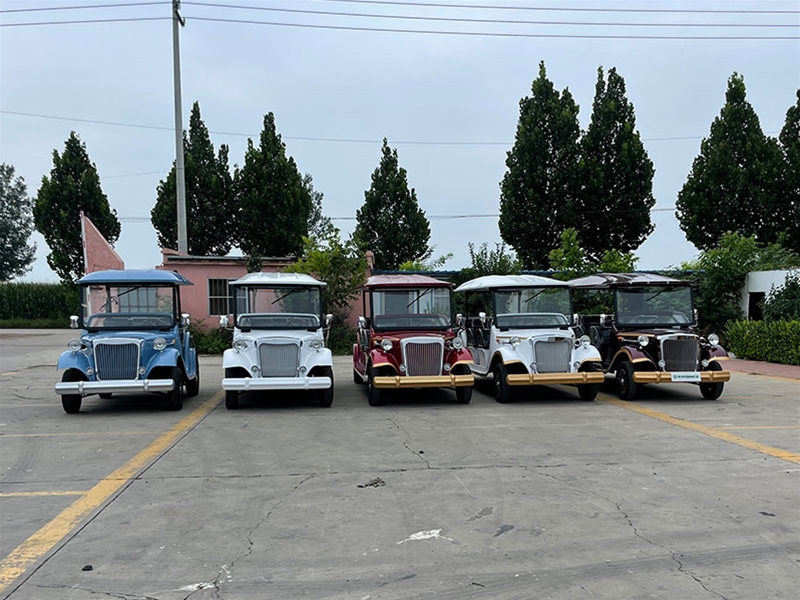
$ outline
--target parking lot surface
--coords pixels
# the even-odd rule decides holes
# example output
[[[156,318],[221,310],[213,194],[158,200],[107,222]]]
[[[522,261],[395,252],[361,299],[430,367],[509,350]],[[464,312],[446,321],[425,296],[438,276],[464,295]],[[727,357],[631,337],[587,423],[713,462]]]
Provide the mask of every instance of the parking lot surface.
[[[451,390],[406,390],[389,396],[386,406],[368,407],[365,389],[353,382],[350,357],[336,357],[334,407],[320,408],[302,394],[244,394],[240,410],[226,410],[220,393],[221,357],[201,357],[201,395],[187,400],[182,412],[165,411],[157,395],[86,397],[80,414],[65,415],[52,386],[61,377],[54,366],[72,331],[0,331],[0,598],[43,600],[118,598],[129,600],[292,599],[558,599],[562,598],[782,600],[797,598],[800,587],[800,382],[791,370],[766,375],[736,372],[719,401],[704,400],[690,384],[647,386],[634,402],[618,401],[610,380],[594,402],[581,402],[573,387],[533,387],[507,405],[494,402],[489,380],[478,380],[471,404],[458,405]]]

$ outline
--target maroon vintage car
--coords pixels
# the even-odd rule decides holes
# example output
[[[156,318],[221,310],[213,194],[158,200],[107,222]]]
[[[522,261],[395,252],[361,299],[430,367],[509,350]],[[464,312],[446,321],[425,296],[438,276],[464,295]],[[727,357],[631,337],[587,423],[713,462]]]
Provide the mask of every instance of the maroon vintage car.
[[[357,341],[353,348],[354,382],[368,385],[368,403],[373,406],[382,404],[382,391],[390,389],[441,387],[455,388],[457,402],[465,404],[470,402],[474,380],[470,367],[472,356],[454,330],[452,308],[452,284],[422,275],[378,275],[369,278],[363,288],[363,316],[359,318]]]
[[[723,392],[724,383],[730,380],[731,374],[722,366],[729,357],[716,334],[700,335],[697,330],[693,293],[690,282],[648,273],[599,273],[567,282],[575,290],[590,290],[610,292],[613,298],[614,314],[586,315],[581,318],[582,326],[600,352],[605,373],[614,373],[619,397],[624,400],[634,399],[638,387],[644,384],[691,383],[698,385],[702,396],[707,399],[717,399]]]

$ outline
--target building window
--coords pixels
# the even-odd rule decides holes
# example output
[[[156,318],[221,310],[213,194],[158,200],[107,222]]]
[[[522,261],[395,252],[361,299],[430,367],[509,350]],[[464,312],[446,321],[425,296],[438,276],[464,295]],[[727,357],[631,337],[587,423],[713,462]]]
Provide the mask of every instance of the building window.
[[[232,299],[230,294],[229,279],[208,279],[209,315],[227,315],[232,313]]]

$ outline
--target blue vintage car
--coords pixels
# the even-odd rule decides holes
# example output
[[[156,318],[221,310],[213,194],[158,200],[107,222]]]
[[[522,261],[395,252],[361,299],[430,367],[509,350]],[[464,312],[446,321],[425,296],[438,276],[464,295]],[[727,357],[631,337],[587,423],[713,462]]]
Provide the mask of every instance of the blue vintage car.
[[[106,270],[89,274],[80,279],[81,303],[79,315],[71,317],[71,327],[83,329],[81,337],[69,341],[67,350],[60,357],[56,368],[63,371],[62,382],[55,384],[55,392],[60,395],[65,412],[72,414],[80,411],[83,396],[95,394],[105,399],[118,392],[156,392],[165,394],[167,408],[174,411],[182,409],[184,394],[190,397],[199,394],[199,367],[197,353],[189,331],[189,315],[180,313],[180,287],[193,284],[175,272],[156,270]]]

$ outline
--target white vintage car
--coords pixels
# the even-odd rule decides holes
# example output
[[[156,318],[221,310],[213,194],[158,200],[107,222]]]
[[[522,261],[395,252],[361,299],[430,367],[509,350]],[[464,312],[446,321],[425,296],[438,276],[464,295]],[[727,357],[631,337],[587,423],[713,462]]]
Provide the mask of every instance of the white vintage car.
[[[470,365],[474,374],[480,376],[493,376],[495,397],[498,402],[505,403],[511,400],[511,387],[544,384],[577,384],[580,399],[588,401],[594,400],[604,379],[599,351],[591,344],[588,335],[577,338],[573,330],[572,292],[567,283],[533,275],[494,275],[481,277],[465,282],[454,291],[466,293],[467,314],[478,314],[466,319],[461,333],[475,363]],[[487,316],[485,309],[490,310],[491,316]]]
[[[332,315],[322,315],[322,290],[326,284],[308,275],[280,273],[251,273],[229,283],[232,297],[232,314],[233,336],[232,347],[223,353],[224,376],[221,386],[225,392],[226,408],[233,409],[239,408],[239,396],[241,392],[278,390],[313,390],[320,406],[328,407],[332,405],[334,389],[332,352],[325,345],[324,331],[330,326]],[[227,327],[232,323],[227,315],[220,318],[220,326]]]

